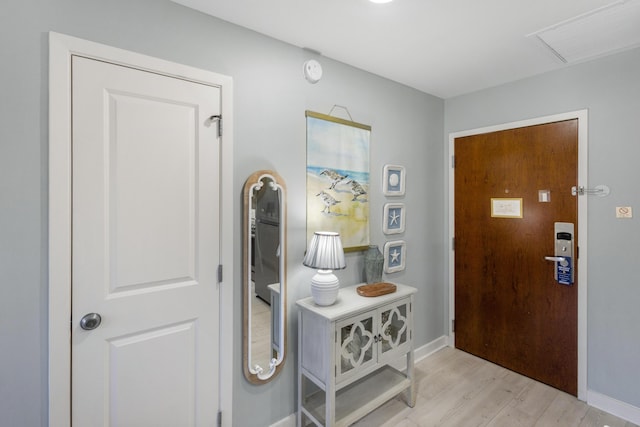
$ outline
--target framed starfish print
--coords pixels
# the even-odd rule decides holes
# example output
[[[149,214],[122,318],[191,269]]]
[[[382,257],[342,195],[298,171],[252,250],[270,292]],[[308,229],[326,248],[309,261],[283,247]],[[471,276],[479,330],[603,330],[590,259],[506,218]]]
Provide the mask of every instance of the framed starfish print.
[[[404,203],[386,203],[384,206],[383,221],[383,232],[386,234],[397,234],[405,232],[405,208]]]
[[[386,242],[384,246],[384,269],[385,273],[392,273],[404,270],[405,269],[406,251],[406,243],[402,240]]]
[[[369,219],[369,195],[370,187],[369,170],[369,148],[371,127],[369,126],[323,114],[306,111],[307,151],[306,181],[307,187],[307,245],[315,231],[334,231],[340,234],[345,251],[359,251],[367,248],[370,242]]]

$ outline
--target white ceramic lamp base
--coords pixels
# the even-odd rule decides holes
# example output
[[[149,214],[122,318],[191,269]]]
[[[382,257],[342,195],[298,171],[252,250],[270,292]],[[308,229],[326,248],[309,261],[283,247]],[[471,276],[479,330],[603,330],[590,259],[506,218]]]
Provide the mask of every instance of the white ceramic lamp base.
[[[313,300],[317,305],[326,306],[331,305],[336,301],[339,289],[339,279],[334,275],[332,270],[320,270],[312,277],[311,284],[311,292]]]

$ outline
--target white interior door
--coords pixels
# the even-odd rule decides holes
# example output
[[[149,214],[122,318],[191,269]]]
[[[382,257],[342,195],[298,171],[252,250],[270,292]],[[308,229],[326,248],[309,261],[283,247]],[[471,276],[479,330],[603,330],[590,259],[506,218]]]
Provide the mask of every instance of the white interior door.
[[[217,127],[209,118],[220,113],[220,88],[81,57],[74,57],[72,65],[72,363],[72,422],[74,426],[177,426],[214,425],[218,410],[219,286],[217,282],[220,231],[219,146]],[[87,313],[98,313],[103,321],[95,330],[83,330],[79,323]]]

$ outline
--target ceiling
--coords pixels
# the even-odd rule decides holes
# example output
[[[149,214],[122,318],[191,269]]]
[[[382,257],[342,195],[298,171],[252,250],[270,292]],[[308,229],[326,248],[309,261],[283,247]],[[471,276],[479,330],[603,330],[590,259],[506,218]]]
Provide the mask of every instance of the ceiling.
[[[299,47],[319,52],[321,56],[309,51],[309,58],[317,59],[322,63],[323,56],[342,62],[439,97],[448,98],[531,76],[626,49],[640,46],[640,0],[398,0],[385,4],[376,4],[364,0],[172,0],[178,3]]]

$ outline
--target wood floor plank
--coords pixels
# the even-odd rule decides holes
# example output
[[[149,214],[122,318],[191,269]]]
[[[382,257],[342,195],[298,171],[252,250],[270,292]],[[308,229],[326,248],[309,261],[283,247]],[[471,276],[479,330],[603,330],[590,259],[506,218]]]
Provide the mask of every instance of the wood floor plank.
[[[525,377],[522,377],[527,384],[521,392],[500,412],[496,416],[488,425],[488,427],[530,427],[535,425],[538,419],[544,412],[555,398],[559,392],[551,387]]]
[[[479,359],[466,354],[462,352],[454,352],[449,359],[445,359],[438,365],[434,365],[433,368],[424,371],[421,367],[416,370],[417,388],[418,394],[428,398],[436,396],[457,385],[468,375],[482,366],[483,362]]]
[[[587,404],[570,395],[560,392],[539,419],[536,426],[578,426],[586,414],[589,408]]]
[[[415,421],[421,426],[438,425],[451,425],[450,423],[462,418],[466,418],[466,414],[470,409],[470,402],[477,402],[488,389],[492,387],[499,376],[504,375],[504,369],[494,364],[483,363],[477,368],[463,376],[454,384],[441,393],[432,397],[423,407],[413,411],[409,418]]]
[[[640,427],[592,407],[570,395],[454,348],[446,347],[417,363],[415,368],[417,397],[415,407],[410,409],[400,397],[394,398],[353,425],[359,427],[481,427],[547,427],[551,426],[566,427]]]
[[[512,402],[514,398],[526,385],[526,381],[523,378],[518,381],[508,381],[510,377],[503,377],[485,386],[481,394],[477,395],[465,402],[465,409],[458,414],[459,415],[448,420],[443,426],[485,426],[492,422],[500,412]]]

